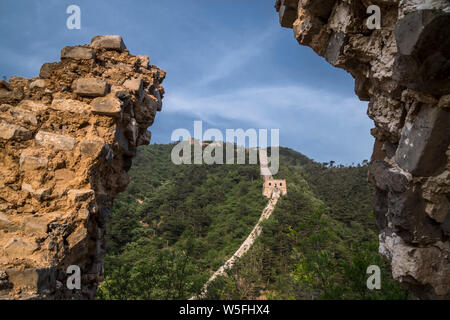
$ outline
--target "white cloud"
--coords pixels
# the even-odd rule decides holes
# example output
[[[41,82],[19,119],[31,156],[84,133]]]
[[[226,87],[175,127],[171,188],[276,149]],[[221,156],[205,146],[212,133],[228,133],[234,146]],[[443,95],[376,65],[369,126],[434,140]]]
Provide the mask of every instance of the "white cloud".
[[[205,95],[200,96],[190,92],[174,91],[168,92],[165,98],[165,112],[186,112],[194,114],[200,119],[214,123],[215,118],[223,118],[233,120],[240,120],[258,124],[264,127],[271,127],[288,123],[297,124],[301,116],[306,114],[310,115],[314,114],[319,118],[323,117],[337,120],[345,120],[348,126],[367,121],[366,110],[366,103],[358,101],[356,97],[344,97],[320,90],[299,86],[287,86],[283,87],[271,86],[273,87],[245,88],[223,94]]]

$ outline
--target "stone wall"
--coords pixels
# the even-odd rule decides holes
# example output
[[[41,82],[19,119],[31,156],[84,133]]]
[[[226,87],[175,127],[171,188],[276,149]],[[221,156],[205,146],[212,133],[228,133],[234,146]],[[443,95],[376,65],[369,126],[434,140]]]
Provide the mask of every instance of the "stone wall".
[[[166,72],[150,64],[148,56],[134,56],[130,54],[120,36],[95,36],[89,45],[62,48],[60,62],[46,63],[41,67],[39,77],[31,79],[11,77],[8,82],[0,80],[0,298],[93,298],[103,274],[101,257],[104,251],[104,238],[105,222],[110,212],[114,196],[126,188],[129,181],[127,173],[138,146],[148,144],[150,140],[150,132],[146,129],[152,125],[157,111],[161,110],[164,91],[162,85]],[[81,290],[68,290],[66,286],[66,270],[69,265],[77,265],[81,268],[82,282]]]
[[[450,148],[450,1],[443,0],[277,0],[275,5],[283,27],[293,28],[294,36],[300,44],[308,46],[334,66],[345,69],[355,78],[355,94],[363,101],[369,101],[367,114],[376,123],[371,133],[376,139],[370,166],[369,180],[375,187],[373,204],[380,232],[380,254],[392,263],[393,276],[414,292],[417,297],[425,299],[450,299]],[[365,12],[370,5],[378,5],[381,13],[381,29],[369,29],[366,23],[371,14]]]
[[[282,196],[287,194],[287,187],[286,180],[277,179],[273,179],[269,178],[271,179],[264,179],[263,188],[262,194],[268,198],[272,197],[272,195],[275,190],[279,190]]]

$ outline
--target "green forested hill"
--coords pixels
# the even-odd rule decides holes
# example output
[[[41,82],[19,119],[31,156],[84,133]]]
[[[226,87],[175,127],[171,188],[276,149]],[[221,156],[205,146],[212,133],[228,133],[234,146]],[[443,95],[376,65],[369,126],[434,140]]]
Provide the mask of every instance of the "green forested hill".
[[[107,231],[107,254],[105,258],[105,270],[106,280],[102,283],[98,294],[100,299],[184,299],[198,293],[210,275],[232,255],[253,228],[268,200],[262,196],[262,182],[258,165],[173,165],[169,157],[174,144],[141,147],[129,173],[132,179],[127,191],[116,198]],[[274,178],[287,179],[288,195],[281,198],[271,218],[265,222],[261,236],[252,248],[225,277],[218,278],[210,287],[207,298],[222,299],[256,299],[260,298],[283,299],[392,299],[407,298],[406,293],[391,279],[388,268],[377,255],[377,234],[370,207],[370,192],[367,180],[367,164],[347,167],[316,163],[292,149],[280,148],[280,171]],[[371,291],[366,288],[366,267],[372,263],[382,267],[382,290]]]

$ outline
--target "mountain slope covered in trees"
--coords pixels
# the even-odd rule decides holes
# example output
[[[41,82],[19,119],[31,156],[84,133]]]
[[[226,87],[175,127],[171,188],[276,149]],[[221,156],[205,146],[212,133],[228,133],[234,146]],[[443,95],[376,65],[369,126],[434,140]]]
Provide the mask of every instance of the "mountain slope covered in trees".
[[[174,165],[169,158],[174,144],[141,147],[129,173],[132,179],[127,191],[116,198],[107,231],[107,254],[105,258],[105,280],[101,285],[98,295],[102,299],[184,299],[198,293],[211,274],[231,256],[255,225],[268,199],[262,196],[262,181],[258,165]],[[367,181],[367,162],[350,167],[334,166],[333,162],[320,164],[291,149],[280,148],[280,171],[274,178],[287,180],[288,194],[280,199],[272,217],[264,223],[262,233],[252,248],[225,277],[219,277],[210,285],[207,298],[220,299],[407,299],[407,293],[390,278],[390,270],[377,254],[377,233],[370,207],[370,191]],[[373,264],[380,266],[382,271],[382,290],[368,290],[366,284],[366,267]]]

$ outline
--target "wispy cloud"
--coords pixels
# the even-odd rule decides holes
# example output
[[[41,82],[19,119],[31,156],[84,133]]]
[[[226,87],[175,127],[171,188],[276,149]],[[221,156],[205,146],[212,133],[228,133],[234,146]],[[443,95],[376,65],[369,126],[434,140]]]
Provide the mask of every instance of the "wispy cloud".
[[[267,28],[261,32],[253,31],[254,32],[238,35],[234,34],[229,38],[217,43],[211,43],[209,47],[208,59],[201,62],[205,71],[204,75],[192,84],[196,86],[207,86],[218,80],[224,79],[233,75],[239,69],[248,64],[251,60],[260,55],[265,51],[268,51],[275,39],[275,33],[272,28]]]
[[[213,126],[223,130],[225,126],[235,123],[244,129],[255,128],[280,129],[280,145],[292,147],[319,161],[327,161],[333,159],[341,163],[349,164],[357,159],[361,160],[369,157],[371,146],[369,130],[373,125],[366,115],[367,103],[358,101],[356,97],[347,97],[317,89],[299,86],[288,86],[284,87],[273,86],[269,87],[244,88],[223,94],[205,95],[200,96],[193,93],[181,92],[170,92],[165,98],[165,117],[177,117],[188,114],[197,119],[207,122]],[[192,126],[191,122],[186,124],[188,130]]]
[[[360,102],[354,97],[341,96],[321,90],[299,86],[287,86],[283,87],[274,86],[268,87],[244,88],[222,94],[204,95],[180,91],[169,92],[165,98],[165,112],[189,112],[194,114],[200,119],[214,123],[214,118],[219,117],[234,120],[244,120],[269,127],[292,121],[292,115],[299,115],[303,113],[314,114],[318,117],[323,117],[341,120],[350,121],[349,125],[360,122],[367,122],[365,113],[366,103]]]

